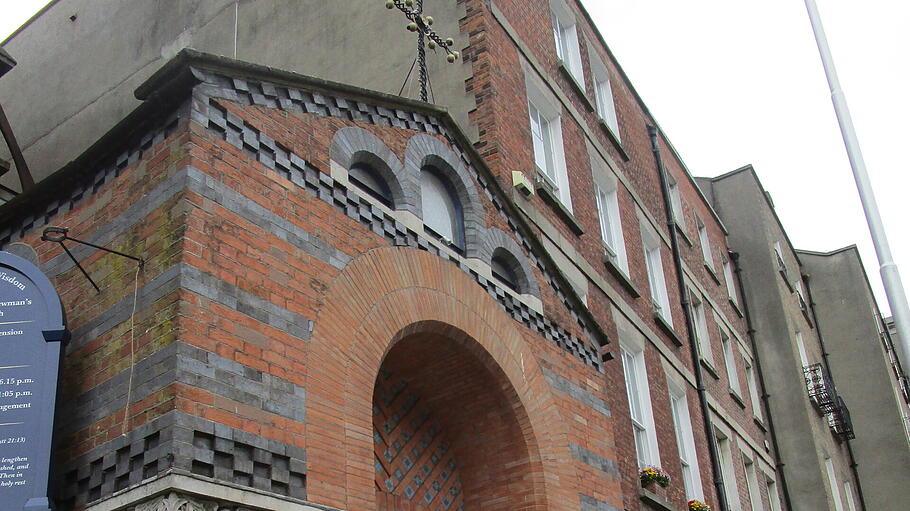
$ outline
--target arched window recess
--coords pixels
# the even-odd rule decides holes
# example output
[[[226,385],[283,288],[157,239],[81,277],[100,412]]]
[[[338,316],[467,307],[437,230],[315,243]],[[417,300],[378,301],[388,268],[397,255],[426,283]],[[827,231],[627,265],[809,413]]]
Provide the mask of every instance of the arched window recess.
[[[460,253],[464,253],[465,245],[463,210],[455,190],[449,181],[436,167],[428,165],[421,168],[420,173],[420,179],[422,214],[425,230],[431,235],[445,242]]]

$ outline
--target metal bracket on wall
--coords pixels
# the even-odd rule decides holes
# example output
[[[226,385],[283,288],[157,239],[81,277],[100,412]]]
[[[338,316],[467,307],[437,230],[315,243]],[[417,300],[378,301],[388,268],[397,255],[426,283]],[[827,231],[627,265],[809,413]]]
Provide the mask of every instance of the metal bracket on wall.
[[[140,268],[144,266],[145,261],[138,257],[133,256],[88,242],[74,238],[68,236],[68,229],[60,227],[46,227],[43,232],[41,240],[59,243],[62,248],[93,286],[99,294],[101,290],[96,283],[64,244],[63,242],[68,240],[77,243],[133,260],[139,263]]]

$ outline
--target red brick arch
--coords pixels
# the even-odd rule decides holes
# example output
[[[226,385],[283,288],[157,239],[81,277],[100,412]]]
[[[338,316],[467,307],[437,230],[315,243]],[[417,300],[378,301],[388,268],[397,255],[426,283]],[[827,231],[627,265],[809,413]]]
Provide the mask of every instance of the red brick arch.
[[[308,498],[313,502],[351,510],[376,510],[372,417],[373,386],[387,354],[397,342],[425,335],[441,336],[460,343],[482,364],[510,402],[531,470],[526,477],[533,490],[525,502],[508,509],[578,509],[578,495],[571,490],[573,477],[566,428],[536,359],[516,323],[476,283],[454,265],[424,251],[407,248],[391,247],[372,250],[356,259],[328,286],[307,351],[307,418]]]

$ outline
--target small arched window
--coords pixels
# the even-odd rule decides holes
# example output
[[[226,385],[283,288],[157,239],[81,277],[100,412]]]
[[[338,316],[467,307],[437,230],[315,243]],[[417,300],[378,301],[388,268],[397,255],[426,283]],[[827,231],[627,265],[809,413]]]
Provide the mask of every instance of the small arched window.
[[[371,165],[363,162],[359,162],[351,165],[349,169],[349,180],[361,189],[378,200],[389,208],[393,208],[392,194],[390,189],[385,181]]]
[[[461,205],[452,187],[436,168],[429,166],[421,168],[420,175],[422,214],[425,227],[435,234],[445,239],[451,240],[458,248],[464,249],[464,232]]]
[[[491,267],[493,276],[514,291],[519,292],[519,279],[512,262],[510,261],[508,257],[501,254],[495,254],[491,261]]]

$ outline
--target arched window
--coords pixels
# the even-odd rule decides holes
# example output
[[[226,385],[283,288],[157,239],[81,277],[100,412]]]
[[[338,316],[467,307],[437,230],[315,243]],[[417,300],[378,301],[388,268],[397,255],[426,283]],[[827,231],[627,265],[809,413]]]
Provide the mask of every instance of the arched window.
[[[464,248],[464,231],[461,205],[451,186],[435,167],[428,166],[421,168],[420,175],[422,214],[425,227],[438,236],[450,240],[460,249]]]
[[[493,276],[514,291],[519,292],[519,279],[511,263],[507,258],[500,254],[495,255],[491,261],[491,267]]]
[[[351,165],[349,169],[349,180],[361,189],[378,200],[389,208],[393,208],[392,194],[390,189],[385,181],[372,166],[364,162],[358,162]]]

